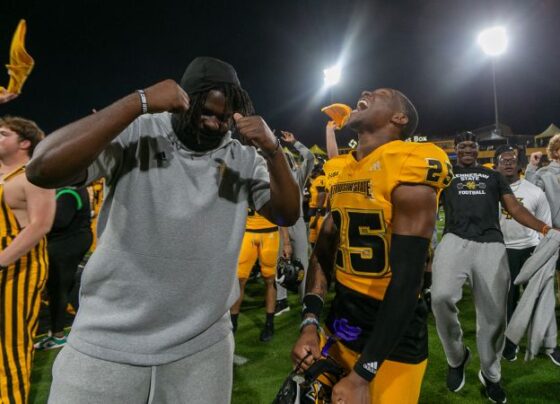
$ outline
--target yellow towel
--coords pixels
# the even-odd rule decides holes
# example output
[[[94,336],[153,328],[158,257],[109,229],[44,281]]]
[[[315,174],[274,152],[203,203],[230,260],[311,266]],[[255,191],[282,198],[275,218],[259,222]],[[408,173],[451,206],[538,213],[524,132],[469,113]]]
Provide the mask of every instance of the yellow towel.
[[[12,40],[10,52],[10,63],[6,65],[10,79],[8,86],[7,91],[14,94],[19,94],[26,80],[34,66],[34,59],[26,52],[25,45],[26,23],[22,18],[19,23]],[[0,86],[0,90],[4,90],[4,88]]]
[[[339,103],[335,103],[325,107],[320,110],[328,115],[335,123],[338,129],[343,127],[347,122],[349,118],[352,111],[352,108],[344,104]]]

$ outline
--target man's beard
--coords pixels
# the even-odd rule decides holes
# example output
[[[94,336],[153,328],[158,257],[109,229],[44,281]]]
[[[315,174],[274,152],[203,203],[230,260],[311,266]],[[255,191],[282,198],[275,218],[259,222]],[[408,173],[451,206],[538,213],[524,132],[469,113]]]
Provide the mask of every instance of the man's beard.
[[[218,131],[206,131],[191,125],[185,116],[176,113],[172,115],[172,127],[180,142],[190,150],[202,152],[214,149],[220,144],[226,134]]]

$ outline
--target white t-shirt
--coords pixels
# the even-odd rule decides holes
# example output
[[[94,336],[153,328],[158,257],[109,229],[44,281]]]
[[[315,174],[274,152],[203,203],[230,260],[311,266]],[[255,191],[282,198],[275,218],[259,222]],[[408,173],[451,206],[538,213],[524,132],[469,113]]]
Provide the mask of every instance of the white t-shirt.
[[[549,204],[543,191],[538,187],[526,180],[522,179],[514,183],[509,184],[515,196],[523,206],[537,218],[549,225],[551,224],[551,214]],[[503,235],[506,248],[515,249],[523,249],[536,246],[539,242],[539,233],[529,228],[522,225],[513,219],[503,207],[500,208],[500,224]]]

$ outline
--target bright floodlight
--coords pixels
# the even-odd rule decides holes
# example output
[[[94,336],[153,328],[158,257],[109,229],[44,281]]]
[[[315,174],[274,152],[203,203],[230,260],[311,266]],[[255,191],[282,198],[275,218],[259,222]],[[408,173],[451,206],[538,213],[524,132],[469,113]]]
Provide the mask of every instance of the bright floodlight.
[[[477,42],[486,54],[490,56],[496,56],[500,55],[505,52],[508,43],[507,34],[505,28],[501,27],[492,27],[481,32],[478,37]]]
[[[324,76],[324,83],[326,87],[334,86],[335,85],[339,82],[341,75],[341,70],[340,66],[336,65],[329,68],[323,70]]]

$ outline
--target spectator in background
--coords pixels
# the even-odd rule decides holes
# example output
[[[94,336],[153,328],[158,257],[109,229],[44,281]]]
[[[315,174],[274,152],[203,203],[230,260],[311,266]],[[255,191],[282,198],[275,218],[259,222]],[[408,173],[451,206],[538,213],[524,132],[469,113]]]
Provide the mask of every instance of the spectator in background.
[[[516,222],[513,218],[505,209],[501,209],[500,218],[500,225],[504,238],[511,280],[509,289],[507,305],[507,318],[508,324],[521,296],[520,284],[515,286],[514,282],[524,264],[532,254],[539,241],[539,233]],[[517,200],[531,213],[537,218],[550,226],[550,208],[545,195],[543,191],[528,181],[520,178],[520,168],[516,151],[512,146],[502,145],[496,150],[494,159],[496,168],[504,177],[510,186]],[[502,356],[509,361],[516,361],[518,346],[507,338]],[[550,356],[556,365],[554,357],[559,356],[560,365],[560,352],[554,353],[555,344],[550,350]]]
[[[300,155],[303,160],[298,164],[295,162],[290,154],[286,152],[292,175],[299,187],[300,193],[300,200],[303,200],[303,190],[306,182],[313,169],[315,157],[311,151],[304,145],[296,139],[292,133],[285,131],[281,131],[282,136],[282,140],[288,144],[290,149]],[[304,221],[302,204],[300,203],[300,210],[299,217],[296,223],[288,228],[289,240],[290,243],[291,257],[287,257],[285,253],[283,255],[287,258],[298,259],[302,264],[306,273],[308,265],[308,242],[306,225]],[[277,299],[274,313],[278,315],[290,309],[287,302],[287,290],[277,282]],[[305,278],[300,287],[300,298],[302,298],[305,285]],[[286,252],[287,246],[286,240],[282,239],[282,250]]]
[[[445,215],[444,235],[435,252],[432,277],[432,309],[436,322],[436,327],[448,361],[447,388],[456,393],[465,385],[465,370],[470,357],[470,349],[463,344],[462,330],[458,315],[457,303],[461,300],[463,286],[468,279],[473,293],[477,319],[477,343],[481,369],[478,376],[490,400],[500,403],[506,402],[506,394],[501,385],[501,368],[500,359],[504,347],[507,299],[510,280],[506,251],[499,223],[500,202],[505,210],[518,222],[537,231],[548,231],[549,227],[542,221],[536,218],[518,202],[503,176],[496,171],[480,166],[477,161],[479,147],[476,136],[471,132],[464,132],[456,136],[457,165],[453,171],[455,175],[450,185],[443,192]]]
[[[309,187],[310,192],[309,213],[309,242],[312,250],[314,247],[328,207],[328,179],[323,167],[328,162],[321,162],[315,166],[310,178],[311,183]],[[327,122],[325,130],[325,136],[328,161],[339,156],[335,130],[340,129],[333,120]],[[332,165],[332,162],[327,165]]]
[[[40,188],[30,183],[23,174],[35,147],[44,137],[44,132],[32,121],[17,117],[2,117],[0,121],[0,237],[0,353],[0,403],[27,403],[29,398],[33,344],[37,328],[41,293],[47,279],[48,263],[45,234],[50,230],[55,212],[55,191]]]
[[[330,159],[339,155],[338,147],[335,130],[339,129],[334,121],[328,121],[327,123],[325,132],[326,140],[327,155],[329,159]]]
[[[55,219],[51,231],[47,234],[49,263],[49,275],[47,283],[47,290],[49,298],[50,326],[50,333],[34,345],[36,350],[47,350],[59,348],[66,344],[66,337],[64,331],[66,308],[69,301],[69,295],[74,286],[78,267],[84,256],[88,252],[93,240],[93,236],[91,228],[91,212],[88,191],[84,188],[75,189],[67,188],[60,188],[56,193],[57,202]]]
[[[550,164],[545,167],[539,168],[542,158],[542,153],[538,152],[531,154],[529,163],[526,169],[526,179],[536,185],[544,191],[550,206],[552,223],[553,227],[560,228],[560,134],[557,134],[550,139],[547,148],[547,153]],[[560,257],[556,266],[556,276],[559,289],[557,298],[560,303]]]
[[[322,168],[322,164],[318,164],[314,169],[310,179],[311,183],[309,187],[310,197],[308,215],[309,215],[309,242],[312,250],[316,242],[326,211],[326,204],[327,200],[326,189],[326,177]]]

